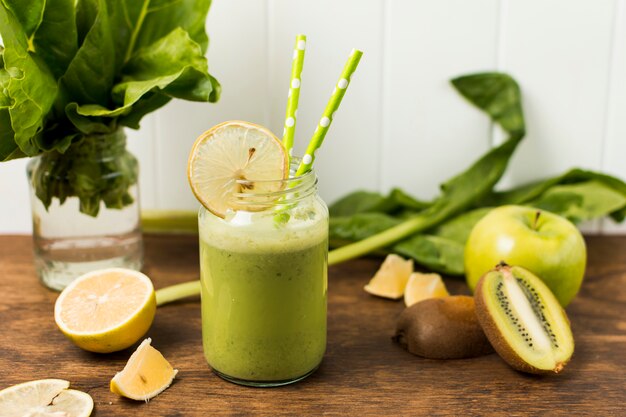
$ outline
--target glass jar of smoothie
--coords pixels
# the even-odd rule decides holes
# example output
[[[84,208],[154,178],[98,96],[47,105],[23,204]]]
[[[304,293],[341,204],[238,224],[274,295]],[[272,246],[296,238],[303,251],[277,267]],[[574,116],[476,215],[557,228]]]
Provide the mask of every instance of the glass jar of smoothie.
[[[205,357],[215,373],[229,381],[250,386],[278,386],[298,381],[313,373],[321,362],[326,346],[328,224],[328,209],[317,193],[317,176],[311,171],[301,176],[280,181],[279,192],[265,193],[254,193],[254,181],[241,179],[241,193],[235,195],[237,211],[228,211],[223,219],[203,208],[199,209],[199,219],[203,344]]]

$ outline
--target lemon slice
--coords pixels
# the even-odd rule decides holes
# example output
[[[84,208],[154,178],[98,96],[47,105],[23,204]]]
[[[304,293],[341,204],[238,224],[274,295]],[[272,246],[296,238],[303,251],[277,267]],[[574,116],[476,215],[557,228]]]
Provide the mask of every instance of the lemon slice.
[[[174,369],[158,350],[151,346],[151,339],[149,338],[141,343],[137,349],[131,356],[123,370],[115,375],[110,382],[110,388],[113,393],[135,400],[147,401],[159,394],[169,387],[174,379],[178,371]]]
[[[408,307],[420,301],[431,298],[438,298],[448,296],[449,294],[444,284],[440,275],[435,273],[429,273],[427,274],[415,272],[410,275],[405,290],[404,297],[405,305]]]
[[[109,268],[90,272],[78,278],[65,288],[57,299],[55,305],[55,320],[58,327],[70,340],[83,349],[94,352],[105,353],[121,350],[131,346],[143,336],[151,325],[156,311],[156,301],[154,289],[151,281],[146,275],[134,270],[119,268]]]
[[[378,296],[393,299],[398,299],[403,296],[406,284],[413,269],[413,260],[405,260],[400,256],[393,254],[389,254],[385,259],[381,266],[374,276],[364,288],[369,293]]]
[[[239,210],[256,211],[264,209],[264,205],[246,205],[237,200],[236,195],[240,193],[253,193],[259,195],[280,191],[283,186],[282,180],[288,178],[288,157],[280,140],[267,129],[251,123],[240,121],[230,121],[215,126],[199,136],[194,143],[188,160],[187,175],[192,190],[197,199],[211,212],[223,218],[228,210]]]
[[[32,416],[45,417],[88,417],[93,409],[93,400],[89,394],[68,388],[70,384],[68,381],[59,379],[44,379],[24,383],[12,386],[0,391],[0,417]]]

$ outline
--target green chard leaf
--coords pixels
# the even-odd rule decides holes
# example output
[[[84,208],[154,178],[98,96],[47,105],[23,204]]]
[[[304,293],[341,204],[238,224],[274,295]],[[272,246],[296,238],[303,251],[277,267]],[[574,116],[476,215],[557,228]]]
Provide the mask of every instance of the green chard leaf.
[[[12,11],[21,24],[24,33],[28,39],[29,49],[43,60],[56,79],[63,74],[77,49],[77,38],[75,22],[75,0],[2,0],[8,9]]]
[[[12,129],[9,111],[9,107],[12,105],[12,101],[8,94],[8,90],[7,90],[10,77],[4,66],[4,60],[3,58],[4,48],[0,47],[0,161],[5,161],[13,158],[12,156],[19,148],[13,140],[14,133]]]
[[[21,0],[1,0],[5,8],[13,14],[22,28],[24,34],[29,41],[29,43],[32,43],[32,39],[43,18],[46,0],[31,0],[27,1]]]
[[[76,11],[75,0],[46,0],[42,19],[35,33],[32,41],[36,53],[45,63],[55,78],[58,79],[65,73],[70,63],[76,54],[78,47],[77,31],[75,22],[76,20]],[[13,0],[21,3],[25,0]]]
[[[3,128],[2,140],[3,160],[12,158],[19,154],[31,156],[38,154],[40,150],[34,139],[38,133],[42,131],[46,117],[51,108],[57,94],[57,88],[55,80],[43,61],[31,52],[27,36],[20,22],[3,1],[0,7],[0,31],[4,44],[3,58],[4,68],[3,95],[11,100],[8,110],[14,137],[9,141],[7,130]],[[20,150],[17,154],[9,149],[14,148],[11,142],[18,146]]]
[[[181,28],[189,34],[192,40],[199,45],[203,54],[207,51],[208,43],[208,37],[205,31],[205,25],[207,14],[211,4],[211,0],[149,0],[125,1],[107,0],[114,20],[115,26],[123,35],[118,37],[118,50],[123,51],[123,62],[127,62],[134,53],[140,49],[145,48],[167,35],[177,28]]]
[[[110,29],[109,17],[105,0],[82,0],[82,4],[91,11],[95,11],[95,18],[84,39],[70,63],[65,73],[60,79],[60,84],[63,91],[63,100],[58,106],[65,107],[65,101],[81,104],[94,104],[106,107],[111,103],[110,94],[116,74],[114,58],[115,54],[113,35]]]
[[[103,106],[91,104],[81,106],[76,103],[70,103],[66,108],[67,116],[79,130],[85,133],[103,132],[103,129],[108,129],[105,118],[129,116],[127,120],[132,125],[137,125],[141,116],[168,102],[170,97],[174,97],[197,101],[216,101],[218,92],[214,87],[215,80],[208,75],[208,65],[199,45],[193,41],[183,29],[178,28],[145,49],[137,51],[123,69],[122,81],[113,87],[112,92],[113,101],[122,105],[111,110]],[[149,93],[155,98],[142,107],[131,116],[133,106]]]
[[[176,29],[181,29],[188,33],[190,37],[200,48],[202,55],[206,53],[208,45],[208,38],[205,31],[206,17],[211,4],[211,0],[145,0],[129,1],[107,0],[112,27],[116,34],[115,61],[118,72],[129,61],[136,52],[143,48],[147,48]]]
[[[0,161],[19,157],[43,154],[33,177],[35,192],[47,207],[55,196],[62,203],[69,197],[79,197],[81,212],[96,216],[102,202],[108,207],[123,207],[133,201],[127,189],[136,182],[136,163],[130,155],[118,152],[115,165],[100,160],[102,152],[123,142],[117,138],[123,126],[138,128],[142,117],[166,104],[173,98],[213,102],[219,98],[220,85],[209,73],[205,54],[209,42],[204,28],[211,0],[0,0],[0,32],[5,47],[0,46]],[[95,138],[105,142],[97,146],[89,145]]]
[[[135,129],[139,129],[141,119],[146,115],[167,104],[172,98],[157,91],[142,95],[142,99],[138,101],[132,106],[131,110],[128,114],[122,115],[117,119],[120,125],[129,127]]]

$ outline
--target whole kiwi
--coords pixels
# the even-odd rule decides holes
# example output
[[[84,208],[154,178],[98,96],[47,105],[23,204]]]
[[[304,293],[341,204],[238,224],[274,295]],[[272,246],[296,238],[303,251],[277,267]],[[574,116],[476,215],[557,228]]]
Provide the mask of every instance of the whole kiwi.
[[[574,350],[574,341],[568,317],[557,299],[542,280],[524,268],[501,263],[480,278],[475,290],[476,314],[487,337],[500,356],[513,368],[520,371],[537,374],[548,373],[559,373],[570,359]]]
[[[476,317],[473,297],[467,296],[447,296],[447,297],[427,299],[419,302],[405,309],[400,315],[393,339],[410,352],[419,356],[435,359],[453,359],[475,357],[494,352]]]

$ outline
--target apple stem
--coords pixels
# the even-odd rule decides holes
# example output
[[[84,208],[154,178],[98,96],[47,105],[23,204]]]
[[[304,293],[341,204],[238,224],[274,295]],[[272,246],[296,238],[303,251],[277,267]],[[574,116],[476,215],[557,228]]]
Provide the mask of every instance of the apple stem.
[[[535,217],[533,222],[532,227],[533,230],[537,230],[537,225],[539,218],[541,214],[541,211],[539,210],[537,210],[535,214]]]

